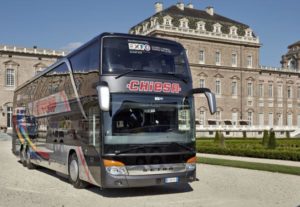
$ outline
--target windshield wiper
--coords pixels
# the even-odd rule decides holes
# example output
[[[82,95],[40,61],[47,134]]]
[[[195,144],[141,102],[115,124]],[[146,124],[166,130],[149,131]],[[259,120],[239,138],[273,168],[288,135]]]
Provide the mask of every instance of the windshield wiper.
[[[129,152],[136,150],[143,149],[147,148],[144,146],[137,146],[139,147],[134,147],[126,149],[119,151],[115,151],[115,155],[117,155]]]
[[[162,73],[165,74],[170,75],[182,81],[187,84],[188,82],[188,80],[180,75],[175,73]]]
[[[140,71],[149,72],[154,72],[150,70],[138,69],[130,69],[130,70],[120,74],[114,78],[117,79],[128,74],[135,72],[142,72]]]

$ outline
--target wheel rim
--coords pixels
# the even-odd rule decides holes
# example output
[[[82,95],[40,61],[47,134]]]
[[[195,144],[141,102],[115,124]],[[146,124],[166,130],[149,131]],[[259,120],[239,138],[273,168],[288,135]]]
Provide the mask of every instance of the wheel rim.
[[[72,160],[70,164],[70,176],[72,180],[72,181],[76,182],[76,181],[78,177],[78,164],[76,160]]]

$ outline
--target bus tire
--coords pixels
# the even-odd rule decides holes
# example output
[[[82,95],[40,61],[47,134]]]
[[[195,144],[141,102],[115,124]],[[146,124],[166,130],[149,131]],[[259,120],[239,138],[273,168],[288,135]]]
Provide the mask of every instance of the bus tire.
[[[28,148],[26,151],[26,165],[28,169],[35,169],[35,165],[32,163],[31,162],[30,156],[31,158],[30,154],[30,150]]]
[[[77,156],[75,152],[71,154],[69,158],[68,170],[69,178],[70,183],[76,188],[81,189],[86,187],[87,185],[87,183],[83,181],[79,178],[79,164]]]

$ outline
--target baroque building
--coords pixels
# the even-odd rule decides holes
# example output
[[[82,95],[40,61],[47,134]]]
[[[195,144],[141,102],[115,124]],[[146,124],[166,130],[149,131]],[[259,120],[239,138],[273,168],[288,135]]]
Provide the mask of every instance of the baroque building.
[[[12,127],[13,101],[13,97],[14,91],[17,87],[28,80],[41,71],[45,68],[54,63],[59,58],[65,55],[64,52],[46,49],[37,48],[37,47],[30,48],[11,46],[4,45],[0,45],[0,107],[0,129],[8,129]]]
[[[241,136],[241,131],[245,130],[248,136],[262,136],[264,129],[274,129],[278,136],[284,137],[287,131],[293,132],[300,124],[300,95],[299,50],[300,46],[298,42],[290,46],[288,54],[284,56],[282,62],[284,68],[260,67],[259,55],[261,44],[259,39],[250,26],[220,15],[215,12],[213,7],[208,7],[204,10],[195,9],[192,4],[179,3],[168,8],[164,9],[163,4],[158,2],[155,6],[155,14],[129,29],[129,33],[170,39],[179,42],[185,47],[192,73],[194,87],[208,87],[216,94],[218,110],[214,115],[210,115],[204,95],[196,95],[195,100],[197,124],[197,129],[201,136],[213,136],[215,130],[225,131],[227,136]],[[299,69],[294,69],[297,65]]]
[[[282,58],[281,65],[282,63],[282,68],[283,68],[300,72],[300,41],[298,41],[288,46],[288,50],[287,54],[283,55]]]

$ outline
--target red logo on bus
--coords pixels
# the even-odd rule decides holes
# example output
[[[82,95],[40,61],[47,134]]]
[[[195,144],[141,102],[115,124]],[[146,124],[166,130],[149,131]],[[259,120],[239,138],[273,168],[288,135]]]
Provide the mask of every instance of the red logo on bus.
[[[131,91],[138,92],[136,91],[144,92],[158,92],[171,93],[175,93],[177,94],[181,92],[181,87],[179,83],[160,82],[152,81],[146,81],[132,80],[127,84],[127,88]]]

